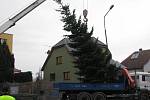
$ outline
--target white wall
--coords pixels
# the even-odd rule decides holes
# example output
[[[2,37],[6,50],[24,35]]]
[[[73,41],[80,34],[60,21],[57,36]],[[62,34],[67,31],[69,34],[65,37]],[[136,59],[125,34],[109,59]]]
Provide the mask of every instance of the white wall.
[[[150,59],[144,66],[144,72],[150,72]]]

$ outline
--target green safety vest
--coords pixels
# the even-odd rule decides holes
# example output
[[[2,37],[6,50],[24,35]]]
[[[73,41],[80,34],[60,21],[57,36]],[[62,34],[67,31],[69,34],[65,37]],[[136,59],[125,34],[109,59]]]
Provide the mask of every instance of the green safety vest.
[[[0,95],[0,100],[17,100],[12,96],[6,95],[2,95],[1,97]]]

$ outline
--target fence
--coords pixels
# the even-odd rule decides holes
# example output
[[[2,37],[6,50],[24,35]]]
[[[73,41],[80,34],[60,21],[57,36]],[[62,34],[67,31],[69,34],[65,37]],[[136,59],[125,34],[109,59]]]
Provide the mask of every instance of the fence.
[[[37,81],[39,82],[34,82],[18,83],[6,83],[9,84],[10,88],[11,95],[13,95],[16,99],[17,100],[60,100],[59,97],[59,91],[56,89],[54,89],[52,83],[51,83],[47,81]],[[2,84],[0,84],[0,89],[1,91]]]

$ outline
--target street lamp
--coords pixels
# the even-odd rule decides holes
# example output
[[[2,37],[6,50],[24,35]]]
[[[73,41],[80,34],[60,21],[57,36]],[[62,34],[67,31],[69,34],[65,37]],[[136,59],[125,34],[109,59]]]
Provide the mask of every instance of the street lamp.
[[[104,28],[105,32],[106,44],[106,45],[108,49],[108,45],[107,36],[105,23],[105,18],[106,16],[109,12],[114,6],[115,5],[111,5],[110,8],[104,16]]]

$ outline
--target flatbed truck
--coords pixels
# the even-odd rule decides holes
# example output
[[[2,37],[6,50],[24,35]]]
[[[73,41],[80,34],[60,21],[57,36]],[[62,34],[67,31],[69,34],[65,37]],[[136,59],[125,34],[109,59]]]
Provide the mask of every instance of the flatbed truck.
[[[145,85],[141,87],[142,84],[135,84],[135,80],[133,80],[133,77],[135,77],[135,74],[130,75],[128,72],[129,71],[125,68],[122,68],[121,70],[123,77],[120,79],[123,81],[111,83],[54,83],[54,88],[56,88],[58,89],[60,94],[61,94],[61,100],[106,100],[110,98],[115,98],[121,100],[149,100],[149,93],[150,83],[149,81],[150,73],[144,74],[144,71],[143,74],[136,74],[136,77],[140,77],[138,78],[137,78],[136,82],[139,81],[144,81]],[[143,78],[145,80],[142,80],[142,77],[145,77],[145,79]]]

